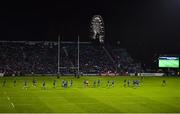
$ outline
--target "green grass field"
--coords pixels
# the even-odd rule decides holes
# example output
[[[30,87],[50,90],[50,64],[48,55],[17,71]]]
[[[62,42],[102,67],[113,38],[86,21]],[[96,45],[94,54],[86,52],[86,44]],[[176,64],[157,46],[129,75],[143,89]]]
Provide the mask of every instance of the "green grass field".
[[[58,79],[56,77],[52,77],[35,77],[37,80],[37,87],[32,87],[32,81],[33,77],[8,77],[0,78],[0,112],[2,113],[17,112],[15,113],[26,112],[31,112],[36,113],[41,112],[45,113],[49,112],[53,113],[56,112],[71,113],[69,112],[78,113],[82,112],[85,113],[99,113],[97,112],[106,113],[111,113],[118,112],[116,113],[126,112],[130,113],[135,112],[159,112],[157,113],[166,112],[180,112],[180,77],[144,77],[144,82],[141,86],[136,88],[132,87],[123,87],[123,80],[126,79],[131,79],[129,80],[137,79],[141,80],[140,77],[129,77],[125,76],[113,77],[84,76],[79,79],[74,79],[76,78],[68,76],[66,77],[62,77]],[[62,79],[70,81],[68,80],[73,79],[73,86],[66,88],[61,87],[61,83]],[[101,87],[93,87],[92,85],[93,81],[98,79],[102,80],[101,81]],[[108,87],[106,86],[108,78],[110,80],[115,80],[115,87]],[[90,80],[90,87],[84,87],[83,84],[84,79]],[[24,79],[28,79],[28,88],[26,89],[23,88]],[[55,88],[53,88],[53,83],[52,85],[54,79],[57,79],[59,85]],[[47,86],[46,90],[42,89],[42,81],[45,80]],[[167,85],[164,87],[161,85],[164,78],[167,82]],[[6,86],[2,88],[2,83],[5,78],[7,81]],[[15,88],[13,85],[13,81],[15,78],[17,81],[17,85]]]

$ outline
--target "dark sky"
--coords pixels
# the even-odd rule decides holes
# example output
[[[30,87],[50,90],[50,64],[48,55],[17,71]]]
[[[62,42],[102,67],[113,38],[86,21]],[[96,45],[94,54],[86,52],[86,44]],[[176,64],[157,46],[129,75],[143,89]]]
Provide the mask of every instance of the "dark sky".
[[[93,15],[98,14],[102,16],[104,20],[106,33],[106,41],[108,41],[112,44],[117,41],[120,41],[120,46],[125,47],[137,54],[145,53],[170,54],[180,54],[180,47],[179,43],[180,39],[180,0],[121,0],[116,3],[111,1],[99,0],[94,1],[90,0],[74,0],[74,2],[69,1],[65,2],[60,1],[56,3],[50,2],[43,2],[39,3],[35,2],[17,3],[18,2],[11,3],[7,3],[1,7],[0,24],[0,40],[52,40],[57,41],[57,33],[61,33],[63,40],[68,41],[75,41],[78,33],[80,36],[81,41],[89,41],[88,32],[89,34],[89,26],[90,20]],[[147,54],[142,55],[142,59],[144,55],[145,56],[150,56]]]

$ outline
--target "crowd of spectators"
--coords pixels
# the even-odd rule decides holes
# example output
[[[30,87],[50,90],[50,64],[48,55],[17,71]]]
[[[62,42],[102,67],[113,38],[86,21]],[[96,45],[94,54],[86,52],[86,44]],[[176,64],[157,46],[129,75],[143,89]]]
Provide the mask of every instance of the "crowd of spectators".
[[[9,75],[39,74],[56,74],[58,71],[58,46],[56,42],[10,42],[6,41],[8,42],[0,42],[0,72]],[[103,48],[102,46],[95,46],[90,43],[80,43],[79,57],[79,61],[80,71],[84,73],[100,73],[98,74],[110,72],[114,73],[135,72],[141,69],[140,64],[135,63],[133,60],[126,51],[127,50],[119,49],[113,49],[113,47],[110,51],[110,55],[111,55],[114,61],[114,62],[110,59],[107,53]],[[77,60],[78,56],[77,43],[61,43],[60,54],[60,73],[64,74],[68,73],[72,73],[77,70],[78,61]]]
[[[119,70],[118,72],[122,73],[126,72],[130,73],[143,72],[142,70],[141,63],[135,62],[129,54],[125,49],[120,49],[114,48],[116,49],[111,49],[112,51],[112,55],[114,59],[116,64],[117,64]]]

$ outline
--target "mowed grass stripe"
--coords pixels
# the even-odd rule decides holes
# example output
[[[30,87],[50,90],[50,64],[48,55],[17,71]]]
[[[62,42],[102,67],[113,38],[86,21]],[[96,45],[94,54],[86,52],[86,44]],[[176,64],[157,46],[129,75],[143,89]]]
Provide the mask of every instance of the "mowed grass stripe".
[[[0,105],[0,112],[46,112],[82,112],[86,113],[95,112],[105,112],[109,113],[114,112],[180,112],[180,93],[179,89],[180,85],[180,77],[145,77],[143,81],[143,86],[137,88],[127,87],[123,87],[123,79],[131,79],[129,80],[137,79],[141,80],[141,77],[99,77],[95,76],[89,77],[86,76],[79,79],[75,79],[72,77],[61,77],[58,81],[58,87],[53,89],[52,81],[57,77],[35,77],[38,82],[38,87],[32,87],[32,81],[33,77],[10,77],[0,78],[0,85],[4,79],[7,79],[6,87],[0,87],[0,102],[2,102]],[[73,87],[65,89],[61,87],[61,83],[62,79],[67,80],[73,79]],[[96,79],[101,79],[101,88],[96,87],[94,88],[92,84],[94,80],[98,80]],[[108,80],[115,80],[115,87],[108,88],[106,85]],[[83,87],[83,83],[84,79],[88,79],[90,82],[90,86],[86,88]],[[23,89],[23,81],[27,78],[29,87],[27,89]],[[15,104],[15,108],[16,109],[12,110],[12,105],[10,108],[7,97],[10,97],[10,100]],[[45,90],[42,89],[42,81],[45,80],[46,82],[47,89]],[[167,82],[167,86],[162,88],[161,84],[164,78]],[[13,80],[16,79],[17,83],[16,87],[13,87]],[[2,94],[6,90],[7,95]]]

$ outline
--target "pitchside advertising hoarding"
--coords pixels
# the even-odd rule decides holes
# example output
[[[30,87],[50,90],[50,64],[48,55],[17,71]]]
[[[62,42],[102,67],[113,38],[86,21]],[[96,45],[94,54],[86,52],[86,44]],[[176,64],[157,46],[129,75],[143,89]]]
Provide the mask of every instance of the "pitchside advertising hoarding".
[[[159,57],[158,67],[161,68],[179,68],[179,57],[173,57],[161,56],[163,57]]]

